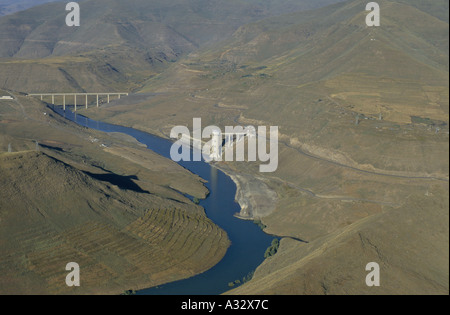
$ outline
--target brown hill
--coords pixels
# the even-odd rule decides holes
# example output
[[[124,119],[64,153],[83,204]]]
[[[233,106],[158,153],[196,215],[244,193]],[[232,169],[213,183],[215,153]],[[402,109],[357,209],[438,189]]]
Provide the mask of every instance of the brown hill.
[[[209,269],[223,257],[229,244],[226,233],[206,218],[204,211],[177,191],[203,198],[207,192],[200,179],[172,162],[136,145],[125,137],[111,136],[83,129],[52,115],[41,102],[13,93],[15,101],[2,101],[0,116],[0,194],[0,293],[8,294],[117,294],[129,289],[141,289],[188,277]],[[66,272],[64,266],[70,262],[77,262],[81,269],[81,287],[70,288],[65,285]],[[40,143],[39,152],[35,151],[34,139]],[[108,150],[100,147],[98,143],[109,143]],[[12,153],[6,152],[10,146]]]
[[[262,182],[275,193],[273,213],[260,218],[268,233],[304,240],[310,243],[284,240],[278,254],[257,269],[254,280],[235,292],[240,293],[416,293],[448,293],[448,229],[447,221],[449,149],[448,142],[448,16],[444,15],[449,2],[439,1],[422,5],[416,1],[379,1],[382,11],[382,25],[378,28],[368,28],[365,23],[365,7],[359,0],[342,3],[305,13],[297,13],[267,19],[243,26],[227,41],[201,50],[173,65],[162,74],[149,80],[142,92],[160,92],[155,98],[125,107],[113,106],[86,114],[120,124],[130,124],[138,128],[167,136],[174,125],[190,125],[193,117],[201,117],[204,126],[213,124],[219,127],[241,125],[280,126],[279,169],[273,174],[260,174],[255,163],[225,163],[230,172]],[[368,290],[364,283],[366,263],[378,261],[384,268],[386,279],[380,290]],[[406,230],[400,219],[411,220]],[[410,235],[416,233],[423,236],[423,242]],[[312,286],[308,288],[298,287],[298,283]],[[374,256],[377,247],[381,256]],[[419,21],[412,26],[409,21]]]
[[[27,9],[34,6],[49,2],[57,1],[59,0],[0,0],[0,16],[11,14],[19,11]]]
[[[445,196],[446,192],[438,187],[426,196],[412,196],[402,207],[395,209],[388,209],[384,212],[368,218],[339,231],[305,245],[300,245],[297,241],[286,239],[282,241],[279,252],[259,267],[252,281],[235,290],[228,292],[232,294],[313,294],[348,295],[389,294],[396,295],[407,294],[440,294],[445,295],[449,294],[448,259],[449,255],[448,246],[449,239],[448,230],[448,200]],[[365,279],[369,272],[364,269],[369,262],[377,262],[380,266],[380,287],[367,287]]]
[[[13,59],[0,60],[0,87],[26,92],[51,91],[63,90],[72,91],[118,89],[132,90],[145,79],[159,72],[172,62],[206,44],[219,41],[231,35],[240,25],[279,13],[315,7],[339,0],[304,1],[300,3],[284,0],[277,3],[286,5],[275,5],[269,1],[177,0],[164,1],[158,0],[153,1],[137,0],[130,1],[118,0],[98,0],[81,2],[82,23],[80,27],[69,27],[65,25],[65,3],[52,3],[32,8],[0,19],[0,57]],[[18,58],[27,60],[18,63],[13,62]],[[44,83],[42,77],[48,78]],[[81,58],[67,58],[68,56]]]

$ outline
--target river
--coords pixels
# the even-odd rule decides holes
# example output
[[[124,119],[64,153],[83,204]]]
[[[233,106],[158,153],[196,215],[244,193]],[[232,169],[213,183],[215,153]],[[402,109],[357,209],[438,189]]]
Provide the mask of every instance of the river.
[[[214,267],[203,273],[187,279],[166,284],[161,286],[138,291],[137,295],[216,295],[231,289],[227,284],[236,280],[241,280],[263,262],[265,250],[269,247],[274,237],[264,233],[254,222],[237,219],[234,215],[240,211],[240,206],[235,200],[236,186],[232,179],[221,171],[206,162],[187,162],[181,161],[179,164],[207,181],[206,186],[210,192],[206,199],[200,201],[200,205],[204,208],[207,216],[216,224],[226,231],[231,242],[231,245],[223,259]],[[170,159],[170,148],[173,144],[168,140],[131,128],[95,121],[67,110],[64,112],[62,108],[56,106],[52,107],[55,112],[79,125],[104,132],[120,132],[131,136],[147,146],[147,148],[165,157]]]

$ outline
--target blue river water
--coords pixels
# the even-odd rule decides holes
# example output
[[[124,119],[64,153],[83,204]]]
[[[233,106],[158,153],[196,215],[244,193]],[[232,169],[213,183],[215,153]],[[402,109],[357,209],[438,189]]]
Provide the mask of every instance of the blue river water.
[[[138,291],[137,295],[216,295],[231,289],[227,284],[236,280],[241,280],[263,262],[265,250],[269,247],[274,237],[264,233],[254,222],[237,219],[234,215],[240,211],[240,206],[235,201],[236,185],[225,173],[205,162],[186,162],[182,161],[178,164],[207,180],[206,186],[211,192],[205,200],[201,200],[200,205],[204,207],[207,216],[216,224],[226,231],[231,243],[224,258],[216,265],[207,271],[191,278],[170,283],[161,286]],[[152,151],[170,159],[170,149],[173,143],[168,140],[131,128],[95,121],[67,110],[55,106],[51,107],[55,112],[79,125],[104,132],[120,132],[131,136],[147,146]]]

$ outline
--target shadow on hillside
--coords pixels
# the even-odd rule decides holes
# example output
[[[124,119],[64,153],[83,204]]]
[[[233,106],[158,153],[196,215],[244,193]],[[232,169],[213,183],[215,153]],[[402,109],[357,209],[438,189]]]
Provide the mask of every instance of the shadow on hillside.
[[[150,192],[143,190],[140,186],[136,184],[133,180],[138,180],[138,177],[135,175],[127,176],[123,176],[111,173],[103,174],[96,174],[88,172],[83,172],[87,175],[94,179],[101,181],[110,183],[110,184],[118,186],[120,189],[129,190],[139,193],[143,193],[150,194]]]
[[[39,146],[43,148],[51,150],[60,152],[64,152],[64,150],[63,149],[59,147],[51,146],[40,143],[39,142]]]

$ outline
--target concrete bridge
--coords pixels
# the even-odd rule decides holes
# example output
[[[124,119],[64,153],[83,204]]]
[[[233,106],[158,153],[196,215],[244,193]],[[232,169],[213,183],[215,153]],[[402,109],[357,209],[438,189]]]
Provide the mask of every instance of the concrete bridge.
[[[77,109],[77,99],[82,99],[85,107],[87,109],[89,104],[88,100],[89,96],[94,96],[96,100],[96,106],[99,107],[99,101],[100,97],[107,97],[107,103],[110,103],[111,97],[117,97],[118,100],[123,96],[127,96],[130,94],[125,92],[123,93],[111,92],[113,93],[40,93],[28,94],[29,96],[40,97],[40,100],[43,101],[45,97],[51,97],[51,104],[55,106],[55,97],[62,97],[62,101],[63,109],[66,110],[66,102],[68,97],[73,99],[75,112]]]

